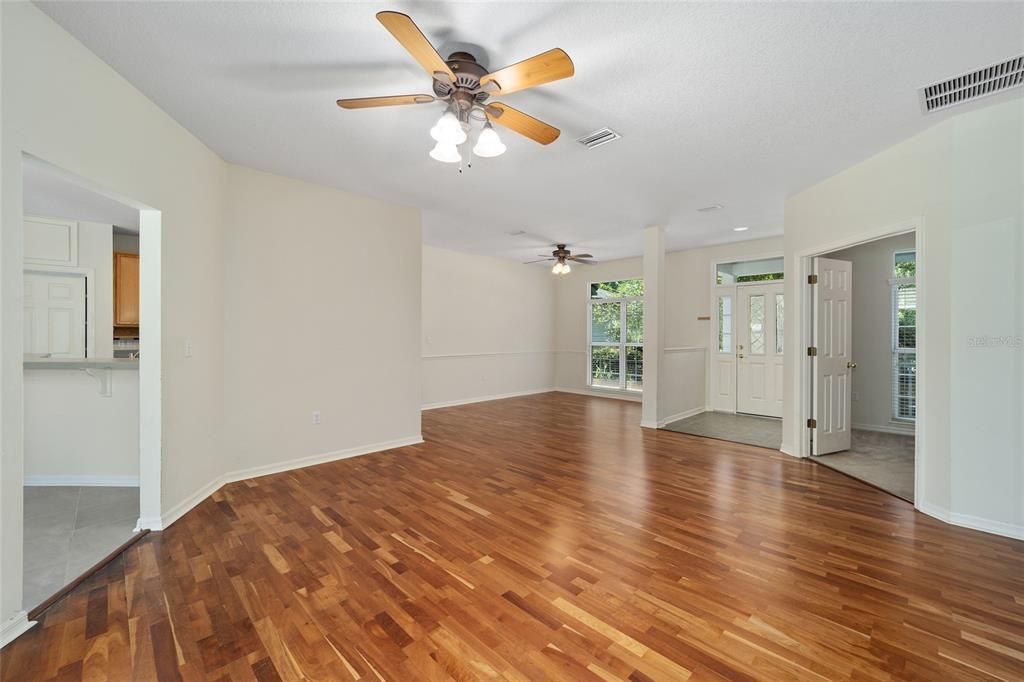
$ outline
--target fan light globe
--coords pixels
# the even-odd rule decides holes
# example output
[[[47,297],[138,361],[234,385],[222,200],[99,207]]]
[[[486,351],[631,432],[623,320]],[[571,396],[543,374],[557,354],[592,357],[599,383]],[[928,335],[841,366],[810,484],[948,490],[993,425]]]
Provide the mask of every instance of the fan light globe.
[[[552,268],[552,273],[557,275],[562,273],[562,266],[561,262],[556,262],[554,266]]]
[[[430,131],[431,137],[439,143],[455,145],[464,143],[467,139],[467,135],[458,119],[449,108],[441,117],[435,125]]]
[[[571,272],[571,268],[567,261],[566,263],[563,263],[561,274],[568,274]]]
[[[430,157],[438,161],[446,163],[455,163],[461,161],[462,158],[455,144],[451,143],[445,143],[439,141],[429,153]]]
[[[499,156],[505,152],[507,148],[501,141],[498,135],[489,122],[487,122],[479,135],[476,143],[473,149],[473,153],[477,156],[487,158]]]

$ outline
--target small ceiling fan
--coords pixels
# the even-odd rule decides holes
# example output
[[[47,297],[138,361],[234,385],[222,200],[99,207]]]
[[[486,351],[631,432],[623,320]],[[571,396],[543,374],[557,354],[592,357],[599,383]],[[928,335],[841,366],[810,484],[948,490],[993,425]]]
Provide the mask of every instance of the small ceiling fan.
[[[338,106],[347,109],[423,104],[439,101],[448,102],[448,108],[430,132],[437,143],[429,155],[436,160],[452,163],[463,160],[458,146],[464,143],[473,122],[483,123],[472,152],[477,156],[491,157],[501,155],[506,149],[491,124],[496,123],[544,145],[549,144],[560,136],[558,129],[503,103],[488,101],[492,96],[508,94],[572,76],[574,72],[573,62],[563,50],[556,48],[490,73],[472,54],[462,51],[452,53],[447,60],[442,58],[409,16],[394,11],[381,11],[375,16],[431,76],[433,94],[421,94],[343,99],[337,100]]]
[[[551,252],[551,257],[547,257],[542,254],[540,259],[526,262],[525,264],[529,264],[547,261],[557,261],[552,269],[552,273],[560,275],[571,273],[570,261],[586,265],[590,265],[595,264],[592,254],[587,253],[576,255],[572,255],[566,244],[557,244],[555,250]]]

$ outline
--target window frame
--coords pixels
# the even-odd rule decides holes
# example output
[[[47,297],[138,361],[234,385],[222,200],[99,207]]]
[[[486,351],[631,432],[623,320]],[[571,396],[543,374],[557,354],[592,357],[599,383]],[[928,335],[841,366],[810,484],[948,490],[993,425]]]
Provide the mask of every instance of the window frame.
[[[591,294],[593,285],[608,282],[631,280],[643,280],[643,277],[624,277],[608,280],[588,281],[586,290],[587,302],[587,338],[586,387],[592,390],[621,392],[636,396],[643,393],[641,377],[641,388],[627,388],[627,348],[633,347],[643,348],[644,342],[627,342],[627,314],[628,304],[635,302],[645,303],[645,295],[602,298],[593,298]],[[603,347],[619,347],[619,387],[593,385],[593,350],[594,346]],[[593,341],[593,308],[594,304],[603,305],[618,304],[620,319],[620,338],[618,342]],[[644,313],[646,316],[646,308],[644,304]]]
[[[916,273],[916,249],[903,249],[893,252],[891,276],[888,281],[890,286],[890,311],[891,327],[890,331],[891,365],[890,379],[891,387],[891,411],[890,418],[893,423],[908,424],[916,424],[917,402],[916,380],[917,376],[917,322],[915,314],[914,333],[915,340],[913,348],[901,347],[899,339],[899,286],[913,285],[915,294],[915,312],[917,308],[917,275],[910,277],[896,277],[897,258],[902,255],[914,254],[915,269]],[[905,416],[900,414],[900,384],[899,361],[901,355],[913,355],[915,368],[915,390],[912,400],[914,416]]]

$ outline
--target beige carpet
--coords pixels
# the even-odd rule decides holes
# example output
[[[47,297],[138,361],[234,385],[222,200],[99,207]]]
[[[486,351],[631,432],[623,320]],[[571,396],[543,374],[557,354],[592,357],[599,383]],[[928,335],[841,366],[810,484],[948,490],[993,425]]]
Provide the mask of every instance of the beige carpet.
[[[852,433],[851,450],[820,456],[815,459],[820,463],[867,482],[910,502],[914,501],[914,437],[909,435],[888,434],[854,429]]]

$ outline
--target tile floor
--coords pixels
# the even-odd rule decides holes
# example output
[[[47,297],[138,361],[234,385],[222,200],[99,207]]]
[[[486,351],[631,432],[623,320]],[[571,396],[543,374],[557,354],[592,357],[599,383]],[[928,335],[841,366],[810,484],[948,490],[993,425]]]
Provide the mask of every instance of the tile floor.
[[[24,583],[23,602],[25,610],[30,610],[91,567],[132,536],[139,512],[139,492],[137,487],[94,487],[26,486],[24,490]]]
[[[851,434],[851,448],[847,451],[816,457],[818,462],[869,483],[910,502],[914,502],[914,479],[915,449],[913,436],[883,433],[854,429]]]
[[[664,428],[677,432],[747,444],[779,450],[782,442],[782,423],[779,419],[721,412],[705,412],[666,425]]]
[[[851,434],[851,448],[847,451],[816,457],[818,462],[869,483],[910,502],[914,500],[914,437],[909,435],[889,434],[854,429]],[[705,412],[667,425],[663,428],[677,432],[760,446],[778,450],[781,446],[781,420],[747,415],[716,412]]]

